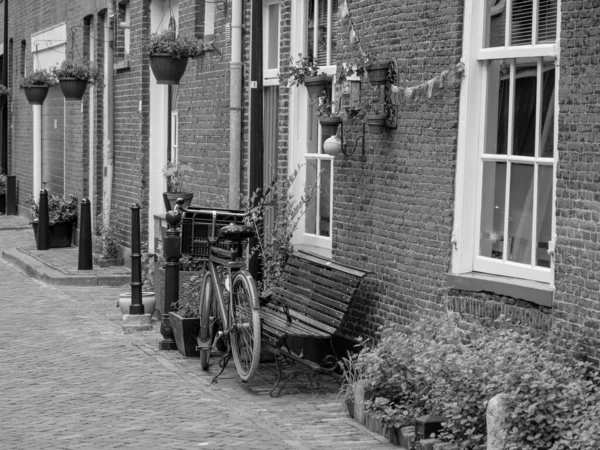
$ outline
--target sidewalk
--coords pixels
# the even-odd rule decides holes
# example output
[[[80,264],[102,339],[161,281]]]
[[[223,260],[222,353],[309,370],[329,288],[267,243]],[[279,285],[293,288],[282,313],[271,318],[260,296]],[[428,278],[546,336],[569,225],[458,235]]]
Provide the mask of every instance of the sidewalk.
[[[216,384],[210,383],[220,369],[215,360],[207,371],[201,371],[198,358],[185,358],[177,351],[158,351],[158,344],[162,339],[159,322],[153,321],[152,331],[127,334],[122,332],[122,317],[115,303],[119,294],[130,287],[62,284],[51,286],[30,277],[5,261],[0,260],[0,303],[11,318],[0,329],[0,383],[3,387],[3,401],[0,405],[2,448],[19,449],[91,448],[96,449],[185,449],[189,448],[265,450],[294,449],[371,450],[399,448],[349,418],[337,397],[338,386],[326,377],[318,390],[311,389],[305,379],[291,381],[279,398],[271,398],[268,393],[276,377],[275,364],[261,364],[256,378],[250,383],[241,383],[233,363],[228,365]],[[63,280],[79,276],[70,268],[50,266],[55,260],[62,264],[70,263],[70,255],[58,257],[50,256],[57,248],[35,258],[33,249],[18,246],[34,238],[26,222],[0,216],[0,251],[5,255],[12,254],[11,245],[22,249],[18,252],[41,262],[61,275],[54,278]]]
[[[0,215],[0,237],[2,242],[0,249],[3,258],[24,271],[30,276],[51,285],[100,286],[116,286],[128,283],[131,279],[130,270],[125,267],[107,267],[103,268],[94,266],[93,270],[78,271],[79,249],[76,247],[54,249],[43,251],[37,250],[33,233],[28,221],[22,217]]]

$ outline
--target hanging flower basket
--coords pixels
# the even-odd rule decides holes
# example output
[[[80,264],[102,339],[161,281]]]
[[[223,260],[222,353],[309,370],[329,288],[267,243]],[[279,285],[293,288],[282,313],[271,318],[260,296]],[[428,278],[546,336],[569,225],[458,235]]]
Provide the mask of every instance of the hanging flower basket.
[[[40,86],[31,86],[23,87],[25,95],[30,105],[42,105],[48,93],[49,86],[38,85]]]
[[[323,96],[323,91],[327,91],[329,86],[329,81],[327,77],[322,76],[309,76],[305,77],[304,82],[305,85],[311,98],[317,98]]]
[[[321,126],[323,141],[330,137],[337,134],[338,127],[342,120],[341,116],[328,116],[319,118],[319,122]]]
[[[187,67],[188,61],[188,57],[180,58],[173,58],[168,54],[154,54],[150,56],[150,66],[158,84],[178,84],[183,76]]]
[[[386,118],[386,114],[368,114],[365,119],[369,128],[369,133],[374,134],[382,134],[384,129]]]
[[[367,73],[368,71],[369,80],[372,85],[377,86],[384,85],[386,81],[388,73],[389,67],[389,61],[384,63],[373,63],[369,66],[366,67]]]
[[[64,96],[66,100],[80,100],[82,99],[88,84],[86,80],[77,79],[73,78],[65,78],[63,79],[59,79],[59,84]]]

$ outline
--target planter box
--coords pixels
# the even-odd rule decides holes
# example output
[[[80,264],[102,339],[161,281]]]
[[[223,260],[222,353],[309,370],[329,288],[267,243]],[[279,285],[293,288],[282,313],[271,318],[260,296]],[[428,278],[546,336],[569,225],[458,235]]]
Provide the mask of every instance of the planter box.
[[[180,316],[175,312],[169,312],[170,322],[178,349],[181,354],[187,357],[193,356],[198,357],[200,351],[196,350],[197,344],[197,338],[200,328],[200,322],[199,318],[184,318]]]
[[[93,255],[93,262],[94,266],[102,267],[117,266],[122,266],[124,261],[123,258],[108,259],[101,256],[95,255]]]
[[[49,227],[50,235],[50,248],[63,248],[71,246],[73,233],[74,221],[69,222],[57,223]],[[31,222],[31,223],[34,234],[36,245],[38,240],[38,221]]]

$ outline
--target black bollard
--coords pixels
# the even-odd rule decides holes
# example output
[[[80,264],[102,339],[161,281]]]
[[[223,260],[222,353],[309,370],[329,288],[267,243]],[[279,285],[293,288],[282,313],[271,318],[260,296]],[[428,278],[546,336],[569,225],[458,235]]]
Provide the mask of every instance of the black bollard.
[[[12,175],[7,177],[6,196],[6,215],[17,215],[17,203],[16,180],[16,176]]]
[[[164,339],[159,344],[159,350],[175,350],[177,348],[170,322],[169,312],[171,311],[171,305],[178,302],[179,298],[179,263],[181,256],[180,246],[181,242],[180,231],[178,226],[182,216],[176,211],[169,211],[166,215],[166,220],[168,224],[167,234],[163,242],[163,252],[166,260],[164,300],[161,328],[161,333]]]
[[[81,201],[79,245],[79,251],[78,270],[93,270],[92,244],[91,210],[91,205],[89,199],[85,198]]]
[[[130,315],[144,315],[145,313],[142,301],[141,257],[141,244],[140,221],[140,207],[137,203],[131,206],[131,264],[131,296]]]
[[[50,247],[49,215],[48,206],[48,192],[44,187],[40,192],[38,208],[38,229],[37,250],[48,250]]]

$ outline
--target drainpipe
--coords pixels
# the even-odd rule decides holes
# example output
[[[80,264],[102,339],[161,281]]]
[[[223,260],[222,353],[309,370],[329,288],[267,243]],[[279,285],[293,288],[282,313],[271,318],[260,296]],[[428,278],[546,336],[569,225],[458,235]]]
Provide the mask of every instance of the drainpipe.
[[[242,0],[232,0],[232,17],[231,21],[232,37],[230,72],[230,146],[229,207],[233,209],[239,208],[240,204],[241,172],[241,151],[242,141],[241,137],[242,127],[242,72],[243,68],[242,59],[242,23],[243,9]]]
[[[104,132],[103,157],[103,175],[104,179],[103,186],[103,222],[105,226],[109,226],[111,211],[114,158],[113,135],[113,81],[114,51],[113,47],[114,41],[114,34],[112,24],[115,20],[115,13],[113,7],[113,0],[107,0],[107,16],[105,20],[105,33],[107,43],[104,48],[106,54],[104,75],[105,91],[104,120],[105,131]]]

